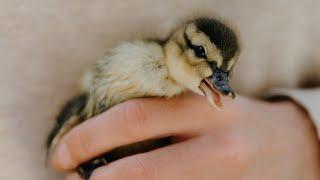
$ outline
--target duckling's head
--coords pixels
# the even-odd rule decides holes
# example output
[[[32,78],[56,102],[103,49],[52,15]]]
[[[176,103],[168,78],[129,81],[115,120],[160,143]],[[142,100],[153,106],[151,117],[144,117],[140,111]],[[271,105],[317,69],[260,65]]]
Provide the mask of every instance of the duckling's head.
[[[230,96],[234,97],[235,95],[229,84],[230,73],[239,57],[240,52],[240,48],[237,36],[234,31],[223,23],[211,18],[199,18],[185,24],[174,32],[165,44],[166,64],[168,68],[170,76],[179,84],[186,88],[199,94],[207,96],[210,101],[219,106],[220,95]]]

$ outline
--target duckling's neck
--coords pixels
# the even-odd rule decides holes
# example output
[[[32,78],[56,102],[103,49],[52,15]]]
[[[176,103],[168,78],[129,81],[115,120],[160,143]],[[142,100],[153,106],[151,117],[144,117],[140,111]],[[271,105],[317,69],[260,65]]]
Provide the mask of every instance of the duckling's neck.
[[[182,93],[185,89],[181,84],[177,82],[175,78],[170,74],[170,70],[168,64],[168,58],[172,58],[167,55],[166,50],[167,45],[170,41],[167,39],[162,40],[162,39],[158,40],[158,39],[152,41],[148,43],[146,43],[146,47],[155,55],[154,58],[150,59],[151,60],[150,64],[157,65],[157,69],[150,68],[150,74],[154,75],[153,78],[155,78],[154,81],[158,81],[158,83],[154,85],[154,90],[158,89],[159,90],[154,92],[158,92],[154,96],[159,96],[170,97],[178,95]]]

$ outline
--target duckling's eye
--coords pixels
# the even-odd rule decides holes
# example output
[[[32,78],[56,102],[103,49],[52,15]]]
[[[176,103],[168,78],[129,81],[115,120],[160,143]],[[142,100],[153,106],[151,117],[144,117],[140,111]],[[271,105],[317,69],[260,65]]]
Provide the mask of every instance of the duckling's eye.
[[[195,54],[197,57],[206,59],[206,54],[205,50],[203,46],[196,46],[194,49]]]

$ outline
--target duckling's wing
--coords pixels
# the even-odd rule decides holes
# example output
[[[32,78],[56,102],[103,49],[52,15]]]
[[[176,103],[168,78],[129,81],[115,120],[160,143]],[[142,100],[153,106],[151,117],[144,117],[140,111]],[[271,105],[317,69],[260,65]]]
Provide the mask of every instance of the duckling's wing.
[[[87,101],[87,96],[86,94],[82,94],[68,101],[58,116],[55,124],[54,127],[50,133],[47,140],[47,147],[48,151],[56,145],[67,132],[75,126],[81,123],[82,122],[81,113]]]

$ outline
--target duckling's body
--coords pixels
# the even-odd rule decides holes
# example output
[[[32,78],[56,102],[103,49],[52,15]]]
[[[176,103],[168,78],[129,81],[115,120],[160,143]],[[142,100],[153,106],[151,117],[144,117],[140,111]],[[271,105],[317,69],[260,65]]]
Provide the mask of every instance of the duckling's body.
[[[171,97],[179,94],[183,92],[184,88],[177,84],[174,80],[169,77],[168,70],[164,64],[164,60],[165,54],[162,46],[156,42],[150,41],[135,41],[122,44],[113,49],[94,65],[92,69],[85,76],[83,88],[86,93],[72,100],[65,109],[65,111],[71,111],[68,117],[60,117],[61,128],[52,135],[51,146],[55,146],[66,132],[83,121],[101,113],[105,111],[114,105],[118,104],[127,100],[142,97]],[[145,141],[118,149],[110,153],[102,159],[96,160],[95,163],[89,163],[85,164],[86,168],[81,171],[88,171],[88,169],[93,169],[97,166],[102,165],[125,156],[154,149],[168,144],[169,140],[167,138],[159,140]],[[85,176],[89,176],[91,172],[82,172]]]
[[[93,95],[89,97],[87,106],[85,108],[85,112],[86,118],[101,113],[101,109],[105,110],[114,105],[127,100],[139,97],[151,97],[155,96],[164,97],[169,97],[180,94],[184,88],[176,83],[169,75],[167,68],[164,61],[165,56],[163,48],[160,44],[150,41],[136,41],[122,44],[112,50],[94,66],[92,70],[87,75],[85,87],[85,91]]]
[[[235,35],[230,29],[219,22],[212,19],[202,18],[188,24],[179,29],[166,41],[136,41],[123,43],[111,50],[89,70],[84,79],[83,94],[71,100],[64,108],[58,118],[57,122],[48,139],[48,149],[54,147],[67,132],[74,127],[84,121],[107,110],[111,107],[127,100],[142,97],[164,97],[169,98],[180,94],[187,89],[199,94],[207,96],[208,90],[201,88],[201,83],[203,79],[214,75],[216,71],[226,74],[226,78],[221,81],[222,85],[216,88],[226,96],[232,91],[228,89],[228,74],[238,57],[239,53],[238,47],[227,47],[228,44],[237,45],[237,40]],[[151,150],[166,145],[170,143],[167,137],[162,139],[150,140],[129,145],[116,149],[95,160],[81,166],[78,171],[85,179],[89,178],[93,170],[98,167],[106,164],[111,161],[130,155]],[[218,28],[214,35],[219,36],[217,40],[227,39],[218,43],[225,43],[225,45],[214,44],[211,36],[200,31],[201,26],[206,25]],[[224,59],[227,53],[229,59]],[[213,85],[216,80],[212,80]],[[224,49],[217,48],[222,46]]]

